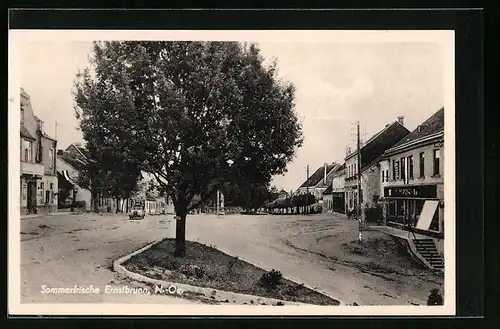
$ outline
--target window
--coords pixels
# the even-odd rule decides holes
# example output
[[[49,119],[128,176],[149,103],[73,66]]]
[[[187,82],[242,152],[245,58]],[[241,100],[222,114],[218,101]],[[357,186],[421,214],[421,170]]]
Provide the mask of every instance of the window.
[[[21,124],[24,124],[24,110],[25,109],[21,108],[20,118]]]
[[[408,177],[409,179],[413,179],[414,178],[413,169],[413,156],[408,156],[407,160],[408,168]]]
[[[381,173],[382,175],[381,179],[383,183],[385,180],[385,171],[384,169]]]
[[[24,161],[29,162],[33,161],[32,160],[32,142],[27,140],[23,140],[24,156]]]
[[[49,149],[49,154],[50,168],[53,168],[54,166],[54,160],[53,153],[53,149]]]
[[[400,178],[400,170],[399,161],[395,160],[393,160],[393,180],[396,180]]]
[[[389,180],[389,169],[387,169],[386,172],[386,182],[390,181]]]
[[[45,193],[45,204],[50,204],[50,199],[51,193],[48,189]]]
[[[421,152],[419,155],[419,177],[423,178],[424,176],[425,178],[425,157],[424,152]]]
[[[405,161],[406,162],[404,157],[400,159],[401,176],[401,178],[404,182],[406,179],[406,165]]]
[[[433,175],[439,175],[440,173],[440,151],[441,150],[437,149],[433,151]]]

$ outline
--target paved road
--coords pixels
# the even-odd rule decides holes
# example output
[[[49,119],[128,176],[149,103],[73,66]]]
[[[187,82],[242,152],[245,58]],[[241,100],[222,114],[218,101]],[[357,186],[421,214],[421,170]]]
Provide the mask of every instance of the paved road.
[[[102,216],[86,214],[25,219],[21,221],[21,302],[81,302],[192,303],[186,300],[168,296],[120,295],[54,295],[41,293],[42,285],[53,287],[71,287],[75,285],[103,287],[108,284],[132,286],[136,284],[119,277],[111,269],[113,261],[159,238],[174,235],[172,216],[151,216],[142,221],[130,221],[121,216]],[[204,215],[188,216],[187,239],[215,246],[228,253],[266,269],[276,268],[290,278],[323,291],[347,303],[356,302],[361,305],[399,305],[413,303],[423,304],[428,292],[399,285],[380,277],[364,273],[356,268],[334,263],[310,252],[299,250],[287,243],[288,224],[296,220],[296,216],[242,216],[238,215],[219,217]]]

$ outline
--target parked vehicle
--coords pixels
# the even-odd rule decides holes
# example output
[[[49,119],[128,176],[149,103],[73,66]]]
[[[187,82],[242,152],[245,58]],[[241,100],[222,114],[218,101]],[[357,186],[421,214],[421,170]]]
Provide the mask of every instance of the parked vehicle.
[[[132,208],[130,215],[129,213],[129,218],[130,220],[139,219],[144,219],[145,217],[144,205],[143,204],[138,202],[137,204],[136,202]]]

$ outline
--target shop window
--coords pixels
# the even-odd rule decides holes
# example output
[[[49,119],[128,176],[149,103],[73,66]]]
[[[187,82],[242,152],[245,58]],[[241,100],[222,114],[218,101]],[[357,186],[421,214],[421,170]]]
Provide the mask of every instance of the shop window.
[[[423,178],[424,176],[425,178],[425,157],[424,152],[421,152],[419,155],[419,177]]]
[[[440,174],[440,151],[441,150],[437,149],[433,151],[433,175],[435,176]]]

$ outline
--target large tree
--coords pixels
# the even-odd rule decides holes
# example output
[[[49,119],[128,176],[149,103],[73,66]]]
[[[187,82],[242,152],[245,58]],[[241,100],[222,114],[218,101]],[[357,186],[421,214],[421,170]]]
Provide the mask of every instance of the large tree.
[[[185,226],[187,213],[201,204],[226,182],[234,180],[243,174],[260,182],[270,181],[272,176],[283,173],[302,142],[301,125],[294,110],[294,86],[279,80],[276,75],[276,61],[266,65],[256,45],[245,45],[235,42],[145,42],[95,42],[90,67],[77,76],[75,93],[76,107],[84,136],[102,134],[144,170],[153,174],[173,201],[177,217],[176,228],[176,257],[185,255]]]

